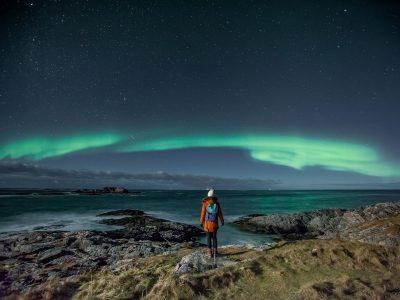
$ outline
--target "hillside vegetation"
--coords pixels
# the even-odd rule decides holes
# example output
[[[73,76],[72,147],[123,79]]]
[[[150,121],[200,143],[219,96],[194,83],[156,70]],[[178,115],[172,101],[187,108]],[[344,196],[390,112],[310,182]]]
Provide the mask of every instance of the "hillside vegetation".
[[[400,299],[400,248],[379,246],[338,240],[304,240],[288,243],[281,243],[272,249],[262,251],[248,250],[240,248],[227,248],[221,250],[221,256],[238,263],[231,266],[218,268],[201,273],[186,274],[181,276],[174,275],[173,269],[181,257],[193,250],[187,248],[174,255],[160,255],[129,262],[122,268],[114,272],[98,273],[86,279],[74,297],[76,299],[109,299],[113,298],[124,299],[140,298],[149,299],[202,299],[206,298],[221,299],[242,299],[250,297],[254,299],[370,299]]]

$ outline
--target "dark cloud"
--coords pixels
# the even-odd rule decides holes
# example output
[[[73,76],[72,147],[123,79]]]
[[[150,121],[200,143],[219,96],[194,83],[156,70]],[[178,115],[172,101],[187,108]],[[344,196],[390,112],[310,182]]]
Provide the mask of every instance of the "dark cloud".
[[[280,183],[274,180],[266,180],[247,178],[228,178],[198,175],[192,175],[172,174],[164,172],[150,173],[140,173],[136,174],[120,172],[110,172],[86,170],[71,170],[41,167],[41,166],[7,160],[0,162],[0,186],[7,187],[61,187],[66,188],[97,187],[105,185],[116,185],[123,186],[127,188],[141,188],[156,189],[160,188],[171,189],[204,189],[209,187],[213,187],[221,189],[267,189]]]

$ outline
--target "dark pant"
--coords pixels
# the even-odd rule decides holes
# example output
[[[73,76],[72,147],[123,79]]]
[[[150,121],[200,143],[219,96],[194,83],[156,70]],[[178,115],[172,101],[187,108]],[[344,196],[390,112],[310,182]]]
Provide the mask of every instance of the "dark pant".
[[[208,246],[211,250],[211,248],[217,249],[217,231],[213,232],[208,232],[206,233],[207,237],[207,240]]]

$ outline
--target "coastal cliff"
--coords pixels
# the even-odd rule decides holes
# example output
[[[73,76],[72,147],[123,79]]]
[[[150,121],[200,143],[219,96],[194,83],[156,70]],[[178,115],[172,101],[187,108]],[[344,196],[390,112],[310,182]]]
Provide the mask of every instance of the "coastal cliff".
[[[203,246],[195,240],[202,232],[196,227],[151,217],[141,211],[131,210],[109,212],[101,215],[103,223],[121,226],[121,228],[105,232],[43,232],[10,234],[0,237],[0,274],[1,278],[0,297],[7,299],[173,299],[242,299],[250,297],[259,299],[400,299],[400,205],[396,203],[383,203],[352,210],[329,210],[283,215],[245,217],[234,223],[244,229],[278,235],[279,242],[254,249],[242,246],[229,246],[220,248],[220,255],[215,261],[207,258]]]

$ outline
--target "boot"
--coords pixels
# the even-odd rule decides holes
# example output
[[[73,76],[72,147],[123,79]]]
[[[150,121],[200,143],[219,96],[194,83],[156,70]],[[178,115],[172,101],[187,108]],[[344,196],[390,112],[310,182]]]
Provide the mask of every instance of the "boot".
[[[218,257],[219,254],[217,248],[212,249],[214,250],[213,253],[214,256],[217,257]]]
[[[209,257],[210,259],[213,258],[213,249],[211,248],[209,248]]]

